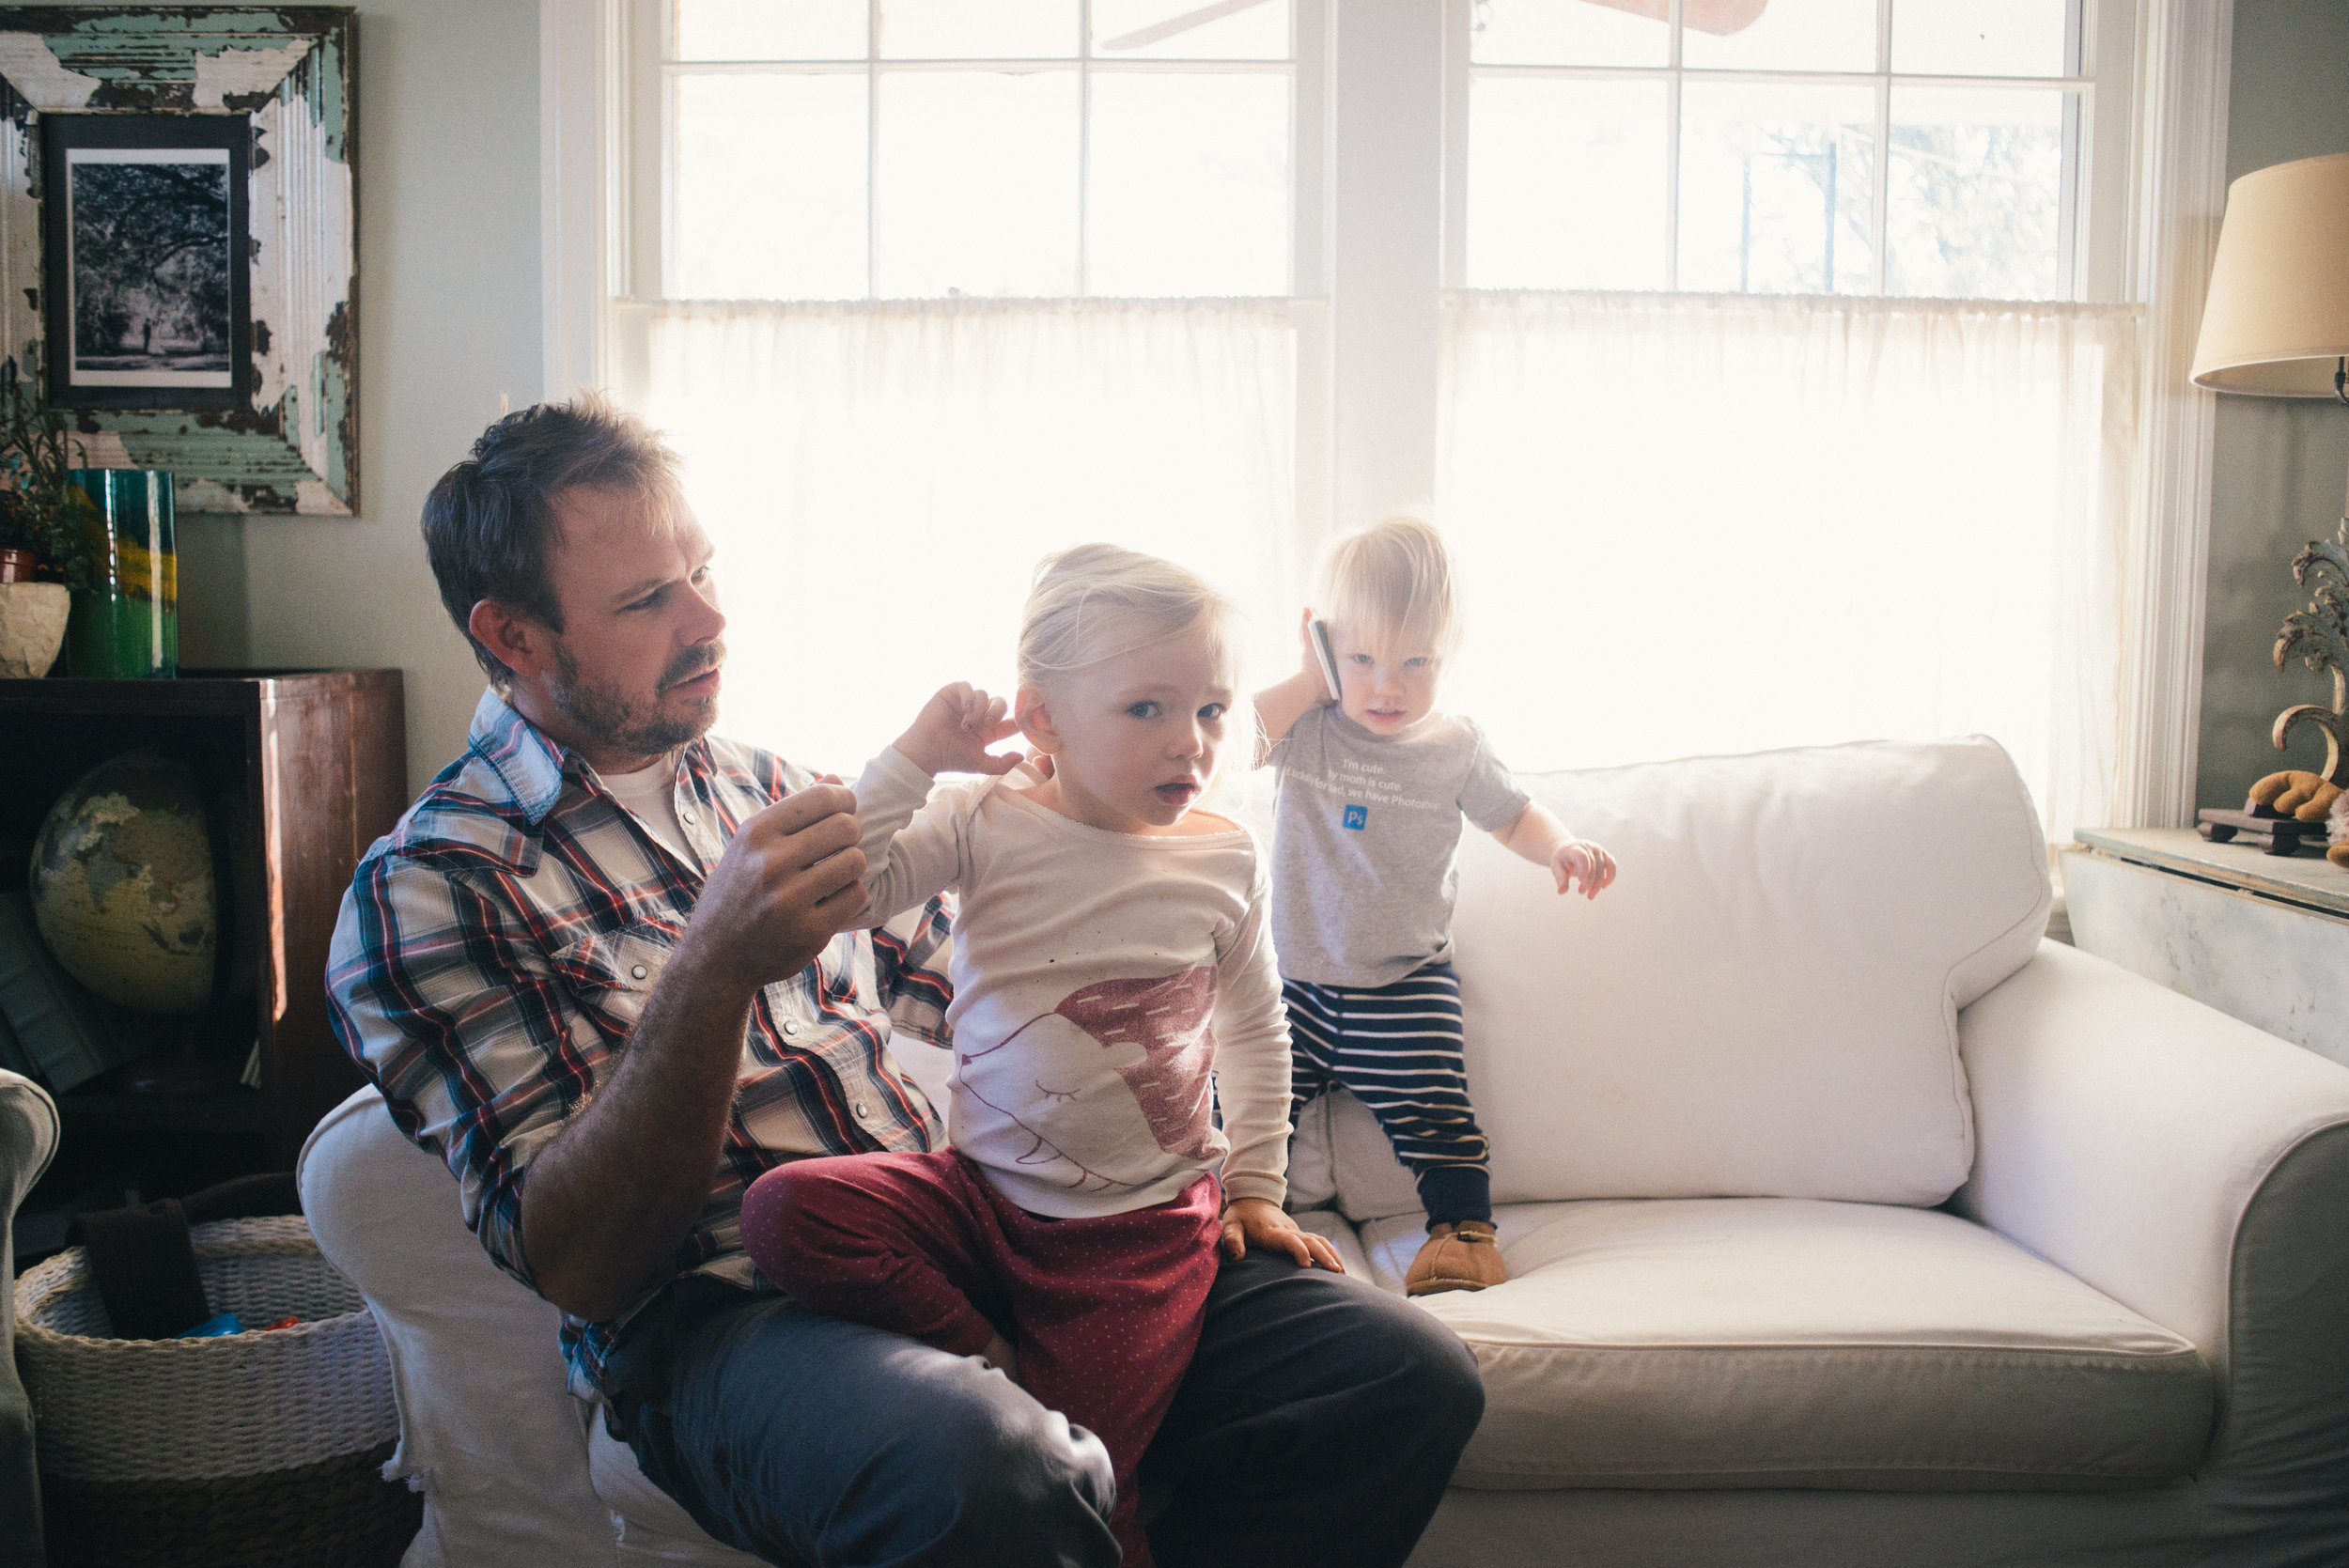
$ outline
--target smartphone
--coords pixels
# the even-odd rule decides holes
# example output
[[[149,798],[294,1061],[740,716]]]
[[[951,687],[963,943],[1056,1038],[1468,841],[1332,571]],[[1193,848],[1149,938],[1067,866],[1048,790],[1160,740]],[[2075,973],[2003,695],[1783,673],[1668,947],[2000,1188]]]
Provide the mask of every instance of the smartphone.
[[[1325,678],[1330,699],[1332,703],[1343,701],[1338,669],[1331,649],[1326,622],[1314,618],[1308,623],[1309,635]]]

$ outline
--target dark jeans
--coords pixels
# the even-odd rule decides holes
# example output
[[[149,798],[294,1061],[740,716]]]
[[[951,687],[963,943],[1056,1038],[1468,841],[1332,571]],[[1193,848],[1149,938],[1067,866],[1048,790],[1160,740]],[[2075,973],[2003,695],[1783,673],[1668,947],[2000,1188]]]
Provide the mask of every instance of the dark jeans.
[[[632,1323],[608,1361],[606,1383],[616,1422],[644,1469],[714,1537],[776,1563],[957,1568],[1106,1568],[1119,1558],[1106,1523],[1113,1499],[1107,1451],[982,1363],[704,1279],[687,1279]],[[1449,1330],[1401,1298],[1279,1258],[1254,1254],[1221,1265],[1195,1358],[1143,1464],[1143,1515],[1161,1568],[1374,1568],[1403,1563],[1432,1514],[1483,1409],[1474,1358]]]

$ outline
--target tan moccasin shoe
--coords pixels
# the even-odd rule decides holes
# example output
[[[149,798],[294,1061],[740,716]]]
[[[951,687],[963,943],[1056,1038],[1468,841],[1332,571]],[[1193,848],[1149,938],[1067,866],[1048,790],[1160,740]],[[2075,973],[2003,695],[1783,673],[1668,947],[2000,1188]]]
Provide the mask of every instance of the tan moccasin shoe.
[[[1430,1228],[1429,1236],[1406,1274],[1407,1294],[1413,1296],[1455,1290],[1480,1290],[1507,1281],[1508,1273],[1497,1244],[1495,1227],[1487,1221],[1469,1220],[1455,1224],[1440,1223]]]

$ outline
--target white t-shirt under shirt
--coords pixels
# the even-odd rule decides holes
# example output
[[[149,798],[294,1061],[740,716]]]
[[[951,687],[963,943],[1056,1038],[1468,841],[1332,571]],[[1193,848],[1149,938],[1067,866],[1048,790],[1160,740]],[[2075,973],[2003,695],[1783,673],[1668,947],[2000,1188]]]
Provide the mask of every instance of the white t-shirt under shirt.
[[[675,802],[678,761],[673,753],[638,770],[625,774],[596,773],[602,785],[645,825],[651,833],[689,866],[700,863],[690,848]]]
[[[1127,1212],[1168,1201],[1219,1163],[1228,1196],[1284,1199],[1290,1047],[1268,931],[1267,876],[1253,839],[1244,829],[1196,836],[1127,835],[1080,824],[1026,797],[1011,779],[941,785],[893,748],[875,758],[855,785],[868,866],[866,924],[878,924],[949,887],[961,890],[952,964],[955,1070],[949,1108],[950,1139],[1014,1204],[1061,1219]]]

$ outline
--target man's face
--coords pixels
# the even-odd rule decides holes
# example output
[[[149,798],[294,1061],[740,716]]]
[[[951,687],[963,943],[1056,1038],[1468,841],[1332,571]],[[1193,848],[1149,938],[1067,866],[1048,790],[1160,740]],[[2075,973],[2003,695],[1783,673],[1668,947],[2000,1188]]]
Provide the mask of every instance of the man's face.
[[[564,630],[552,638],[553,671],[545,678],[549,696],[574,733],[557,737],[584,751],[597,768],[614,771],[652,759],[707,732],[715,721],[724,647],[719,637],[724,626],[709,565],[712,548],[699,526],[681,508],[674,521],[648,497],[627,491],[574,488],[552,498],[558,529],[549,548],[549,573],[563,613]]]

